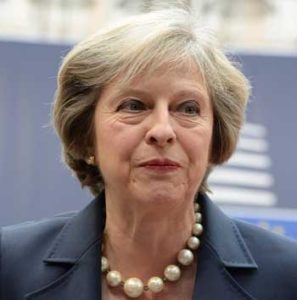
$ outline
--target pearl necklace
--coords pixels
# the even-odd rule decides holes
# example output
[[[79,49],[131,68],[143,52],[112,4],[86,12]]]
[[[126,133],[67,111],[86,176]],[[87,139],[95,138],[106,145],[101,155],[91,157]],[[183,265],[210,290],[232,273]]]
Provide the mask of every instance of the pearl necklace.
[[[101,262],[101,269],[102,273],[106,273],[107,284],[112,287],[116,287],[121,286],[128,297],[133,298],[137,298],[145,292],[150,291],[154,293],[158,293],[162,291],[167,281],[174,282],[178,280],[181,276],[181,270],[180,266],[187,266],[191,265],[194,260],[194,255],[192,251],[197,249],[200,245],[200,239],[198,238],[201,234],[203,230],[203,227],[201,223],[202,219],[201,213],[199,212],[200,208],[198,203],[194,203],[195,215],[196,219],[192,229],[192,233],[191,237],[187,240],[187,244],[185,248],[179,251],[177,258],[177,264],[172,264],[167,266],[164,270],[164,277],[160,277],[156,276],[150,278],[145,286],[139,278],[133,277],[128,279],[124,281],[120,272],[115,270],[111,270],[108,260],[105,256],[102,255]],[[102,251],[104,247],[102,244]]]

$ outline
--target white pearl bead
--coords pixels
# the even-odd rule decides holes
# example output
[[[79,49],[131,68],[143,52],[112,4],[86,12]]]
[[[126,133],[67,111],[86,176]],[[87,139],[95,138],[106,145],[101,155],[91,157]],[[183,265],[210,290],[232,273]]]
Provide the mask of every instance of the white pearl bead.
[[[101,271],[104,272],[109,268],[109,263],[106,257],[104,256],[102,256],[101,261]]]
[[[120,285],[122,279],[121,276],[120,272],[116,271],[112,271],[108,272],[106,277],[107,281],[107,282],[110,286],[115,287]]]
[[[197,237],[193,236],[189,238],[187,242],[188,247],[193,250],[199,249],[198,248],[200,244],[200,241]]]
[[[161,292],[162,291],[164,287],[164,283],[162,279],[159,277],[154,277],[150,278],[147,285],[149,289],[150,290],[155,293]]]
[[[199,203],[195,202],[194,204],[194,208],[195,212],[198,212],[200,210],[200,206]]]
[[[193,229],[192,231],[194,235],[199,236],[203,231],[203,227],[200,223],[196,223],[193,225]]]
[[[200,212],[196,212],[195,215],[196,221],[197,223],[201,223],[202,219],[202,214]]]
[[[194,258],[194,256],[191,250],[187,249],[182,249],[178,254],[178,262],[184,266],[188,266],[189,265],[193,262]]]
[[[143,292],[144,286],[141,280],[137,278],[130,278],[125,282],[124,287],[124,291],[126,295],[132,298],[136,298],[140,296]]]
[[[181,274],[181,271],[179,267],[175,265],[168,265],[165,270],[164,273],[165,277],[170,281],[176,281],[180,278]]]

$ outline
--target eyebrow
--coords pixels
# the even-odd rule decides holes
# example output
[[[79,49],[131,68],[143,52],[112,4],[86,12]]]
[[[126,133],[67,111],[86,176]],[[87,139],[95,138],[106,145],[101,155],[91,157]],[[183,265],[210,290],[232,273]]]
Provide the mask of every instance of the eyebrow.
[[[205,92],[200,90],[196,88],[192,88],[190,89],[177,91],[177,92],[173,94],[174,99],[175,98],[184,97],[198,97],[200,100],[201,98],[206,100],[208,97],[207,91]]]
[[[127,96],[131,94],[137,95],[141,97],[150,97],[151,95],[150,93],[143,90],[136,89],[132,88],[126,88],[124,89],[116,89],[115,94],[117,98],[120,97]]]

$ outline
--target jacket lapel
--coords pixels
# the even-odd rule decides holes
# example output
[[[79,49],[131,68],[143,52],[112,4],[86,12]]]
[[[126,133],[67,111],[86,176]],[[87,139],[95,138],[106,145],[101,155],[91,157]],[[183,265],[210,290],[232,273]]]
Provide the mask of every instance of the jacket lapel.
[[[101,271],[101,264],[100,255],[102,230],[105,223],[104,217],[105,205],[105,201],[104,196],[97,198],[88,206],[72,218],[65,225],[55,240],[52,246],[44,258],[44,262],[48,268],[52,268],[64,266],[69,266],[68,271],[47,285],[26,295],[24,299],[31,300],[49,300],[58,299],[69,300],[101,299],[101,285],[100,281]]]
[[[243,286],[242,287],[233,275],[236,271],[245,272],[251,275],[257,269],[257,265],[250,252],[235,223],[222,212],[206,195],[200,195],[198,200],[201,206],[204,219],[204,226],[206,229],[202,241],[202,246],[198,251],[197,255],[198,259],[197,269],[193,299],[206,300],[222,299],[235,300],[243,299],[248,300],[256,300]]]
[[[101,287],[99,284],[99,280],[101,275],[99,263],[99,259],[98,250],[99,246],[96,242],[88,251],[80,261],[72,266],[66,273],[52,282],[38,290],[26,295],[25,299],[46,300],[61,299],[66,300],[70,300],[102,299],[98,296],[101,295]],[[98,260],[93,259],[98,256]]]

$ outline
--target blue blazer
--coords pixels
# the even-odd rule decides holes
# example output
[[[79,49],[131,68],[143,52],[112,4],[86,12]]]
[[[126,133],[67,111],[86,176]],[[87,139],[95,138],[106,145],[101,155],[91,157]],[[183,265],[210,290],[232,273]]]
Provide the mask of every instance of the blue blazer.
[[[4,227],[1,232],[1,249],[0,282],[1,300],[96,300],[101,299],[101,262],[100,255],[102,231],[105,223],[105,199],[103,193],[78,213],[60,215],[51,219],[37,222],[29,222],[19,225]],[[250,300],[254,299],[263,300],[297,300],[297,243],[284,237],[269,232],[248,224],[230,219],[205,195],[199,195],[203,214],[205,231],[203,235],[201,247],[197,251],[198,264],[192,299],[207,300]]]

